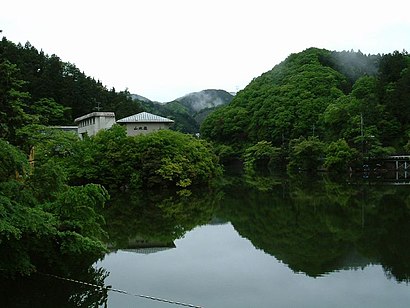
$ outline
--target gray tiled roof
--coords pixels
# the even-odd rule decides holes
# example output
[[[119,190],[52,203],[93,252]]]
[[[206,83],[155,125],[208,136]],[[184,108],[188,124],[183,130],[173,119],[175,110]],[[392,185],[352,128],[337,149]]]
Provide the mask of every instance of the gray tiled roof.
[[[164,117],[158,116],[150,113],[144,112],[142,112],[137,114],[118,120],[117,123],[139,123],[156,122],[169,123],[173,123],[174,121]]]

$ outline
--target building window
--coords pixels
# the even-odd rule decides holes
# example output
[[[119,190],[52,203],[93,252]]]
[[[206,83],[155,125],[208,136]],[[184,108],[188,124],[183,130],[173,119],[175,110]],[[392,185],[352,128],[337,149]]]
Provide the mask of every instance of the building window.
[[[147,130],[147,126],[144,126],[144,130]]]

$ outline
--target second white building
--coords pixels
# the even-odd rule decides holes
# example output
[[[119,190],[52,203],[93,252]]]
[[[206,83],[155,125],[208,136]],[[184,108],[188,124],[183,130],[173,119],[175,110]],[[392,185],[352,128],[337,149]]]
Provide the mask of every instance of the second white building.
[[[116,121],[119,124],[126,125],[127,135],[130,136],[141,134],[145,134],[151,132],[163,129],[168,129],[174,122],[173,120],[163,117],[146,112],[142,112]]]

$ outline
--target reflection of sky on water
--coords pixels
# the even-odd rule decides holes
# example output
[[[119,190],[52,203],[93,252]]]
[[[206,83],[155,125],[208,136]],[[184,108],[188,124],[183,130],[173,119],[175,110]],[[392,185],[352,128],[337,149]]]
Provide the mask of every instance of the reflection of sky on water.
[[[387,279],[381,266],[369,266],[362,270],[345,270],[329,274],[323,277],[312,278],[302,274],[295,274],[288,267],[262,251],[254,248],[250,241],[239,236],[230,223],[223,225],[210,225],[196,228],[175,242],[177,248],[150,254],[140,254],[132,252],[119,251],[108,254],[97,266],[105,267],[110,273],[105,284],[133,293],[153,296],[210,307],[360,307],[407,307],[410,302],[410,287]],[[109,292],[109,307],[159,307],[174,306],[135,297]]]

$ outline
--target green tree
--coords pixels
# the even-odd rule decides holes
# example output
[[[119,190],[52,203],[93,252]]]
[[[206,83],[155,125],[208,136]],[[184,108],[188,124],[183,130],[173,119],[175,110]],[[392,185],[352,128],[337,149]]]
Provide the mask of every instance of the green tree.
[[[274,164],[279,161],[281,148],[273,147],[271,142],[265,141],[260,141],[254,145],[246,149],[244,156],[243,155],[245,167],[248,170],[253,170],[257,168],[266,168]]]
[[[325,124],[326,132],[326,136],[328,140],[337,140],[341,138],[344,138],[350,142],[352,142],[352,139],[360,134],[360,122],[356,123],[355,121],[360,113],[357,107],[360,104],[356,98],[349,96],[343,96],[328,105],[326,109],[322,115],[322,118]]]
[[[357,150],[350,147],[344,139],[340,139],[330,143],[327,147],[325,151],[326,155],[324,165],[329,171],[346,171],[354,160],[358,158],[359,154]]]
[[[42,98],[38,101],[34,103],[30,106],[31,113],[32,113],[38,117],[38,122],[43,125],[60,125],[65,122],[65,120],[67,113],[70,109],[59,104],[53,99]]]
[[[0,139],[0,181],[2,181],[13,178],[16,179],[16,172],[22,176],[28,171],[28,162],[24,154],[22,153],[16,148],[8,143],[7,141]]]
[[[100,131],[97,135],[79,144],[73,155],[67,158],[67,165],[77,164],[73,169],[68,168],[69,178],[76,183],[99,183],[110,189],[115,189],[133,186],[142,187],[184,187],[195,185],[207,184],[221,172],[218,160],[210,145],[204,141],[189,135],[169,130],[163,130],[143,135],[127,137],[124,127],[116,125],[108,130]]]
[[[0,138],[4,138],[14,142],[16,129],[33,121],[33,117],[27,114],[27,106],[30,95],[25,92],[20,92],[24,82],[18,78],[18,70],[16,65],[12,64],[8,61],[2,61],[0,64]]]
[[[221,172],[218,160],[208,143],[204,141],[188,135],[168,130],[164,130],[144,135],[140,135],[132,138],[130,144],[135,153],[136,157],[138,184],[143,187],[150,187],[159,185],[166,186],[174,186],[185,187],[193,185],[207,184]]]
[[[313,172],[317,170],[323,163],[324,149],[324,143],[320,141],[317,137],[310,137],[306,139],[302,137],[301,138],[292,140],[289,146],[289,159],[288,170],[305,170],[309,172]]]

